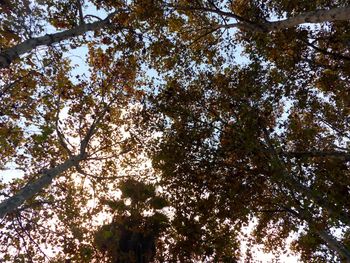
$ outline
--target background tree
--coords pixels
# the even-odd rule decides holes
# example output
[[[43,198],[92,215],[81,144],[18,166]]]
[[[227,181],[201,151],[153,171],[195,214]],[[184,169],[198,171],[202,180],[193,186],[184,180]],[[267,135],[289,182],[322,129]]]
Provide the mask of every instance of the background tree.
[[[128,156],[129,166],[136,159],[129,155],[139,143],[131,138],[132,130],[132,123],[136,123],[138,110],[135,105],[142,93],[134,89],[137,65],[132,57],[119,60],[113,56],[113,50],[104,51],[91,45],[89,56],[90,74],[72,77],[68,60],[58,56],[53,66],[44,68],[48,73],[43,76],[33,95],[26,99],[34,102],[20,104],[16,97],[6,96],[3,102],[16,103],[18,109],[7,110],[5,103],[3,120],[8,120],[2,130],[7,132],[3,138],[7,144],[2,144],[3,166],[7,165],[8,161],[13,161],[18,168],[24,171],[24,177],[2,185],[2,199],[1,210],[3,231],[1,247],[5,260],[31,260],[40,262],[48,259],[50,254],[44,246],[61,249],[67,255],[74,255],[72,259],[79,261],[85,258],[88,263],[91,258],[90,248],[83,241],[91,235],[86,231],[93,222],[88,223],[103,209],[91,203],[97,197],[92,193],[101,187],[101,192],[107,194],[108,188],[113,189],[112,185],[125,176],[121,170],[118,173],[115,169],[121,165],[123,156]],[[47,227],[48,222],[52,222],[56,227]],[[18,127],[18,133],[14,134],[15,129],[10,126]],[[11,147],[16,138],[18,143]]]
[[[197,188],[199,197],[203,192],[219,192],[220,197],[227,195],[235,184],[240,189],[250,185],[252,190],[245,199],[254,204],[237,222],[251,216],[259,218],[255,242],[265,242],[268,248],[274,249],[271,240],[283,247],[283,238],[299,228],[299,249],[304,260],[322,258],[327,261],[349,259],[347,244],[348,207],[339,195],[339,181],[348,185],[348,109],[348,47],[345,41],[347,18],[337,18],[336,13],[347,9],[347,1],[342,2],[326,1],[312,4],[302,1],[295,4],[255,1],[203,1],[190,3],[174,1],[166,5],[171,11],[168,17],[169,27],[176,36],[172,38],[176,44],[169,46],[165,57],[160,55],[157,64],[163,63],[162,73],[171,60],[172,74],[165,73],[167,84],[158,86],[159,96],[154,96],[155,112],[162,112],[164,120],[159,126],[165,133],[159,151],[154,160],[161,169],[163,178],[175,196],[181,196],[179,189],[184,188],[183,193],[189,193]],[[242,48],[246,58],[247,67],[236,67],[234,47],[238,45]],[[266,206],[258,208],[261,213],[252,212],[260,205],[252,202],[266,200]],[[218,180],[227,180],[232,178],[226,189]],[[221,206],[216,203],[212,209],[225,210],[226,205]],[[209,182],[221,190],[207,190]],[[336,229],[344,231],[336,237],[330,234]],[[315,25],[302,25],[303,22],[322,23]],[[333,19],[324,17],[333,12]],[[273,18],[281,22],[267,22]],[[182,54],[180,47],[188,47]],[[246,174],[252,179],[248,180],[242,174]],[[228,30],[237,27],[237,32]],[[239,213],[232,208],[232,214]],[[230,199],[233,203],[238,199]]]
[[[321,237],[317,242],[313,241],[314,249],[324,244],[341,254],[347,256],[347,249],[335,238],[329,235],[330,229],[341,229],[348,224],[347,206],[338,195],[340,187],[338,174],[342,178],[341,182],[346,185],[347,169],[347,153],[336,148],[331,138],[336,139],[333,133],[310,118],[304,121],[294,130],[289,127],[290,120],[281,117],[287,113],[283,111],[284,97],[278,98],[275,93],[276,86],[272,83],[268,72],[257,65],[251,64],[243,69],[236,67],[230,70],[226,69],[226,76],[217,72],[203,72],[198,78],[185,85],[179,81],[174,81],[166,86],[163,93],[156,97],[157,111],[162,111],[166,117],[161,126],[165,133],[160,145],[160,151],[154,156],[154,165],[162,170],[163,185],[168,185],[167,191],[173,194],[174,201],[184,197],[188,200],[194,199],[192,211],[201,217],[208,218],[207,211],[216,211],[216,219],[223,217],[223,221],[233,220],[232,225],[246,222],[253,217],[258,219],[258,225],[256,229],[256,242],[264,242],[272,249],[285,246],[281,237],[288,237],[290,233],[302,229],[305,222],[309,225],[308,233]],[[292,136],[298,141],[315,145],[312,151],[295,152],[288,144],[287,136]],[[307,109],[313,112],[321,103],[314,97],[314,104]],[[326,143],[327,150],[317,148]],[[331,254],[329,250],[325,255],[328,261]],[[312,254],[306,254],[305,259],[310,260]],[[324,166],[333,164],[331,171]],[[293,109],[290,114],[294,114],[298,109]],[[327,179],[321,176],[320,172],[325,174]],[[304,108],[304,116],[309,116]],[[324,140],[318,139],[321,133]],[[268,232],[273,236],[266,238]],[[280,111],[272,111],[274,107]],[[344,235],[343,243],[347,242]],[[324,107],[317,110],[322,112]],[[171,92],[171,98],[167,95]]]
[[[40,261],[50,260],[42,244],[52,240],[48,245],[59,250],[52,260],[88,262],[101,256],[92,241],[100,223],[96,221],[106,208],[102,200],[109,200],[118,187],[120,176],[141,176],[145,180],[156,179],[173,208],[171,224],[162,235],[167,248],[157,254],[159,261],[239,261],[242,227],[252,220],[257,222],[251,244],[264,244],[268,250],[277,251],[285,247],[285,239],[292,234],[296,236],[293,247],[304,261],[345,261],[350,259],[348,226],[349,222],[348,186],[349,160],[348,144],[349,132],[348,1],[318,1],[311,3],[304,1],[158,1],[9,1],[1,1],[0,64],[1,68],[0,107],[0,165],[3,169],[11,163],[26,172],[24,177],[1,186],[3,226],[1,243],[5,261],[23,260]],[[86,61],[89,73],[75,73],[73,63],[65,56],[75,48],[84,46],[89,50]],[[143,225],[145,219],[125,218],[121,210],[114,220],[116,233],[126,225]],[[145,147],[152,157],[155,171],[150,168],[141,173],[137,163],[145,159]],[[45,228],[44,222],[53,222],[54,228]],[[99,16],[88,10],[99,9]],[[237,49],[245,56],[238,59]],[[145,89],[150,93],[148,99],[144,95]]]
[[[156,244],[159,250],[161,243],[159,239],[162,232],[165,230],[168,223],[168,217],[161,211],[167,204],[167,200],[155,193],[155,187],[151,184],[147,184],[139,182],[133,179],[129,179],[120,183],[121,199],[117,200],[104,200],[114,215],[112,222],[107,225],[103,225],[95,234],[95,242],[100,251],[107,255],[111,262],[153,262],[156,252]]]

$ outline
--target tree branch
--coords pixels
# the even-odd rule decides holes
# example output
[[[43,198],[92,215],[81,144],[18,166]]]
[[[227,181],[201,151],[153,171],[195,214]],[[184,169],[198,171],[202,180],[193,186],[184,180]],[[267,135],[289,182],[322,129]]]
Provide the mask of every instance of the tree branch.
[[[267,32],[276,31],[300,25],[306,23],[318,23],[340,21],[345,21],[350,20],[350,6],[345,7],[341,7],[329,9],[325,9],[317,10],[300,14],[283,20],[271,22],[267,21],[258,23],[251,21],[245,18],[230,12],[204,7],[188,6],[182,6],[170,5],[175,9],[182,10],[197,11],[201,11],[210,13],[214,13],[224,17],[236,19],[237,23],[226,24],[221,26],[223,28],[238,28],[249,31],[263,32]]]
[[[345,7],[341,7],[329,9],[324,9],[312,11],[297,15],[298,16],[288,18],[284,20],[273,22],[269,22],[264,25],[268,31],[272,31],[284,29],[293,27],[305,23],[321,23],[325,22],[344,21],[350,20],[350,7],[349,6]]]
[[[235,23],[231,23],[217,26],[216,30],[220,28],[233,28],[237,27],[238,28],[249,31],[255,31],[260,32],[265,31],[261,24],[258,24],[251,21],[242,17],[231,12],[228,12],[217,9],[213,9],[205,7],[188,6],[170,5],[170,7],[172,7],[178,10],[189,11],[201,11],[210,13],[214,13],[221,16],[222,17],[232,18],[238,21]]]
[[[315,45],[305,40],[301,39],[299,39],[303,42],[308,46],[309,46],[315,50],[323,54],[328,55],[336,59],[338,59],[350,61],[350,57],[346,56],[343,55],[338,53],[334,53],[318,47]]]
[[[39,192],[46,187],[51,184],[52,180],[59,175],[71,168],[75,166],[82,160],[83,160],[83,156],[79,155],[78,156],[74,156],[68,159],[64,163],[60,164],[55,167],[42,171],[39,178],[33,182],[28,184],[11,197],[7,199],[0,203],[0,218],[3,218],[5,215],[14,211],[27,200],[31,198]]]
[[[267,145],[269,151],[272,155],[273,160],[278,164],[279,168],[281,174],[283,179],[282,183],[287,183],[293,188],[297,191],[316,203],[318,205],[322,207],[327,210],[330,214],[335,216],[348,225],[350,225],[350,219],[349,215],[342,211],[336,212],[333,204],[326,199],[322,197],[319,193],[312,192],[309,188],[305,186],[297,180],[292,177],[287,170],[283,162],[280,158],[275,148],[272,143],[268,132],[265,127],[261,127],[263,131],[265,141]]]
[[[81,25],[85,24],[84,19],[83,11],[82,8],[82,4],[81,0],[77,0],[77,6],[79,18],[79,24]]]
[[[59,141],[60,145],[65,149],[69,157],[71,157],[73,156],[72,152],[69,148],[67,142],[68,142],[67,140],[60,130],[59,126],[59,122],[60,104],[60,98],[59,96],[57,103],[57,110],[55,124],[55,128]]]
[[[294,157],[299,158],[304,157],[309,158],[318,157],[323,158],[321,157],[328,158],[326,157],[335,158],[339,158],[343,159],[347,161],[350,161],[350,153],[346,152],[338,151],[296,151],[294,152],[282,152],[281,154],[288,157]]]
[[[85,34],[86,32],[95,30],[103,27],[109,25],[111,18],[118,12],[114,12],[109,14],[105,19],[91,23],[85,24],[80,25],[70,29],[60,32],[52,34],[47,34],[43,36],[26,40],[23,42],[15,46],[5,50],[0,53],[0,68],[5,68],[9,66],[15,59],[26,53],[31,51],[36,48],[40,46],[47,46],[66,40],[70,38],[79,36]]]
[[[346,262],[350,262],[350,252],[348,248],[343,244],[337,240],[330,234],[329,234],[327,230],[323,229],[320,229],[315,223],[311,213],[306,209],[298,208],[296,208],[297,212],[293,211],[293,214],[297,216],[298,218],[302,219],[308,223],[311,230],[317,234],[318,234],[321,239],[326,243],[329,248],[335,251],[340,255],[346,259]]]
[[[5,215],[14,211],[27,200],[33,197],[39,192],[50,184],[59,175],[73,167],[77,167],[82,160],[86,159],[86,149],[92,137],[96,131],[98,125],[107,111],[110,106],[116,99],[116,98],[106,105],[99,115],[94,120],[81,143],[80,151],[78,155],[72,156],[61,164],[54,167],[42,171],[38,179],[31,183],[29,183],[11,197],[7,199],[0,203],[0,218],[3,218]]]

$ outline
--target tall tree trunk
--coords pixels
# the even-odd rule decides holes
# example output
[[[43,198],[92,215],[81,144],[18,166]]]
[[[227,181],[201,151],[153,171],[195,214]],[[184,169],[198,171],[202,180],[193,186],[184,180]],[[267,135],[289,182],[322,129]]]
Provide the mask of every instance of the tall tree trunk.
[[[343,212],[335,212],[333,204],[326,200],[318,193],[314,193],[307,187],[292,177],[288,172],[285,167],[283,163],[279,158],[277,153],[269,138],[269,136],[266,129],[263,128],[264,133],[266,142],[274,160],[279,164],[279,175],[280,179],[273,179],[277,184],[288,185],[288,188],[293,189],[307,197],[309,199],[313,201],[324,209],[327,210],[330,215],[336,216],[342,221],[348,225],[350,225],[350,219],[348,215]],[[313,232],[319,236],[327,245],[330,249],[336,251],[340,255],[346,259],[346,262],[350,262],[350,250],[328,233],[324,230],[320,229],[314,224],[312,214],[305,209],[300,208],[296,208],[299,213],[292,213],[299,218],[307,222]]]
[[[229,12],[218,9],[215,9],[198,6],[180,6],[172,5],[173,8],[180,10],[187,10],[200,11],[217,14],[222,17],[231,18],[235,19],[238,22],[234,23],[226,23],[218,26],[217,29],[222,28],[238,28],[242,30],[251,31],[268,32],[280,30],[300,25],[306,23],[318,23],[340,21],[345,21],[350,20],[350,6],[334,8],[326,10],[326,9],[317,10],[300,14],[283,20],[270,22],[269,21],[261,22],[253,22],[246,18],[238,15],[232,12]]]
[[[269,22],[262,25],[269,31],[279,30],[293,27],[305,23],[318,23],[338,21],[345,21],[350,20],[350,7],[337,7],[339,8],[334,8],[327,10],[318,10],[297,15],[298,16],[288,18],[284,20],[273,22]]]
[[[338,253],[342,257],[347,261],[345,262],[350,262],[350,253],[349,249],[339,242],[332,236],[325,231],[323,230],[319,230],[316,228],[315,227],[315,231],[320,237],[328,246],[330,248]]]
[[[311,200],[326,210],[327,210],[330,215],[337,217],[344,223],[350,226],[350,219],[349,215],[342,211],[336,212],[333,204],[316,192],[311,191],[308,187],[304,185],[297,180],[292,177],[286,170],[281,170],[279,175],[282,175],[282,180],[284,181],[279,183],[288,183],[291,188],[307,197],[310,201]]]
[[[80,145],[80,154],[72,155],[70,150],[67,147],[61,134],[57,128],[56,130],[58,134],[59,140],[63,147],[68,150],[70,158],[55,167],[48,169],[44,170],[39,178],[33,182],[28,184],[11,197],[3,201],[0,205],[0,219],[4,217],[8,213],[12,212],[18,208],[22,204],[29,199],[38,193],[43,189],[49,185],[50,185],[54,178],[73,167],[78,167],[81,161],[87,158],[86,150],[91,139],[95,133],[99,124],[112,104],[116,101],[117,97],[115,97],[97,114]]]
[[[52,34],[48,34],[40,37],[29,39],[17,45],[5,50],[0,53],[0,68],[5,68],[9,66],[15,59],[26,53],[31,51],[36,48],[40,46],[47,46],[75,37],[82,35],[87,32],[102,28],[110,23],[110,19],[116,14],[115,12],[108,15],[105,19],[98,21],[92,23],[82,24],[71,29],[56,33]]]
[[[11,197],[7,199],[0,203],[0,218],[3,218],[5,215],[14,211],[22,204],[29,199],[38,193],[46,187],[51,184],[52,180],[62,173],[75,166],[79,164],[80,161],[84,159],[82,155],[77,155],[79,156],[74,156],[68,159],[63,163],[52,168],[46,170],[42,172],[40,177],[33,182],[29,183],[25,186],[19,191]]]
[[[294,211],[290,209],[288,209],[289,212],[300,219],[305,221],[307,222],[309,226],[311,231],[318,235],[327,245],[330,249],[337,252],[341,257],[341,258],[346,260],[346,262],[350,262],[350,250],[343,244],[337,240],[324,229],[321,229],[314,223],[313,218],[311,214],[307,209],[303,209],[299,207],[296,207],[297,212]]]
[[[308,187],[304,185],[293,177],[287,170],[283,161],[280,159],[278,154],[270,139],[269,135],[266,128],[262,127],[269,154],[270,154],[272,159],[278,164],[279,168],[278,170],[280,179],[275,179],[276,183],[283,184],[287,184],[293,189],[297,191],[316,203],[318,205],[327,210],[329,214],[337,217],[344,223],[350,226],[350,219],[349,215],[342,211],[338,212],[335,212],[335,208],[333,204],[324,198],[321,194],[311,191]]]

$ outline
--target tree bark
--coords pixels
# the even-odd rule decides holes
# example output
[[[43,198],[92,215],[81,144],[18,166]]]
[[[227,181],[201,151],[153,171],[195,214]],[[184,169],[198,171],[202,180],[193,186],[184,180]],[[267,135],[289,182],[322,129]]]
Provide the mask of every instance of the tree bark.
[[[346,161],[350,160],[350,153],[338,151],[297,151],[295,152],[282,152],[281,154],[288,157],[292,157],[299,158],[303,157],[308,158],[315,158],[313,157],[320,158],[332,158],[341,159]]]
[[[344,21],[350,20],[350,7],[337,7],[339,8],[334,8],[327,10],[321,9],[323,10],[318,10],[297,15],[298,16],[288,18],[284,20],[273,22],[269,22],[263,25],[268,31],[272,31],[284,29],[293,27],[305,23],[321,23],[325,22]]]
[[[67,160],[60,164],[52,168],[42,171],[40,177],[33,182],[28,184],[11,197],[7,199],[0,203],[0,219],[10,213],[14,211],[27,200],[31,198],[42,190],[50,184],[59,175],[73,167],[79,167],[79,163],[84,160],[88,157],[86,151],[89,143],[96,131],[99,124],[102,120],[108,110],[118,97],[115,97],[102,109],[100,113],[96,116],[86,134],[81,142],[79,154],[72,155],[68,148],[67,150],[70,156]],[[58,131],[58,136],[61,144],[64,148],[65,143],[61,133]]]
[[[338,217],[341,221],[349,226],[350,226],[350,219],[349,215],[342,211],[336,212],[334,208],[334,205],[324,198],[319,194],[311,191],[308,187],[305,186],[301,183],[293,178],[288,174],[286,172],[282,171],[283,174],[284,172],[283,179],[288,183],[297,191],[316,203],[318,205],[327,210],[329,214]]]
[[[204,12],[214,13],[224,17],[236,19],[237,23],[229,23],[218,26],[218,28],[239,28],[242,30],[250,31],[267,32],[276,31],[300,25],[306,23],[318,23],[340,21],[345,21],[350,20],[350,6],[344,7],[333,8],[328,10],[324,9],[308,12],[291,17],[283,20],[270,22],[269,21],[263,22],[253,22],[247,19],[237,15],[231,12],[227,12],[217,9],[213,9],[202,7],[187,7],[175,6],[175,8],[182,10],[193,10],[197,11],[201,10]]]
[[[336,212],[333,204],[326,199],[320,194],[312,191],[307,187],[293,177],[287,170],[283,161],[280,159],[278,154],[270,139],[269,135],[266,128],[262,127],[269,154],[273,155],[270,157],[275,160],[278,164],[281,179],[276,179],[276,183],[288,184],[295,190],[302,194],[314,202],[328,211],[330,215],[333,215],[337,217],[344,223],[350,226],[350,219],[349,215],[342,211]],[[320,156],[330,156],[326,154]],[[334,157],[334,151],[333,154]]]
[[[110,19],[116,14],[115,12],[108,15],[105,19],[91,23],[79,25],[71,29],[56,33],[52,34],[48,34],[40,37],[29,39],[15,46],[5,50],[0,53],[0,68],[5,68],[9,66],[14,60],[18,58],[22,55],[33,50],[34,49],[40,46],[47,46],[66,40],[70,38],[75,37],[82,35],[87,32],[102,28],[110,23]]]
[[[350,250],[343,244],[337,240],[325,230],[320,228],[316,226],[314,222],[311,214],[308,210],[300,208],[296,208],[297,212],[294,211],[290,209],[287,210],[300,219],[306,221],[308,224],[311,230],[315,233],[326,243],[329,248],[337,252],[342,258],[346,260],[346,262],[350,262]]]
[[[350,262],[350,251],[344,245],[340,243],[332,236],[325,231],[323,230],[317,230],[315,227],[315,232],[319,235],[322,240],[324,240],[328,247],[335,251],[337,251],[337,253],[346,259],[346,262]]]
[[[14,211],[27,200],[31,198],[42,190],[49,185],[50,185],[54,178],[71,168],[79,164],[80,161],[84,159],[84,156],[78,155],[70,158],[61,164],[54,167],[46,170],[42,172],[40,177],[33,182],[29,183],[25,186],[19,191],[11,197],[7,199],[0,203],[0,219],[7,215],[6,214],[10,213]]]

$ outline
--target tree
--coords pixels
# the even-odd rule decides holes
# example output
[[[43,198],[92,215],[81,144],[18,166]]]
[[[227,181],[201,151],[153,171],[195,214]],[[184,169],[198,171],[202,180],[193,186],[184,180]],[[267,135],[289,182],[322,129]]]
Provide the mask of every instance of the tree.
[[[167,240],[165,251],[156,253],[159,260],[191,261],[200,260],[229,262],[240,260],[240,236],[242,227],[253,219],[258,221],[251,242],[275,251],[285,247],[285,240],[291,233],[295,235],[294,249],[304,261],[350,261],[348,197],[349,153],[347,141],[349,137],[349,5],[348,1],[224,1],[75,1],[22,1],[9,0],[1,2],[0,83],[0,137],[1,168],[12,163],[26,172],[24,177],[1,186],[1,195],[5,198],[0,205],[0,213],[3,217],[2,253],[7,261],[29,260],[40,262],[48,260],[47,252],[38,253],[49,236],[53,237],[50,246],[59,250],[52,260],[86,262],[99,258],[100,253],[93,237],[99,227],[95,221],[106,209],[105,202],[120,186],[120,177],[133,175],[148,180],[155,179],[165,193],[173,209],[173,217],[166,231],[157,233]],[[125,216],[127,209],[108,214],[114,219],[105,225],[120,235],[126,225],[142,226],[146,218]],[[90,73],[76,74],[67,53],[84,45],[89,51],[86,61]],[[145,154],[146,149],[152,158],[155,170],[139,171],[135,165]],[[237,59],[236,46],[242,49],[246,61]],[[149,78],[146,67],[151,67],[159,78]],[[50,220],[57,229],[44,228],[44,220]],[[124,231],[126,241],[136,233]],[[142,234],[137,239],[140,243],[149,236]],[[100,9],[101,16],[91,12],[92,8]],[[56,33],[46,34],[48,27]],[[6,250],[10,244],[14,253]]]
[[[115,215],[111,223],[104,225],[96,232],[95,236],[96,244],[100,251],[106,254],[111,262],[121,263],[124,262],[133,262],[144,263],[153,261],[156,253],[156,243],[161,244],[158,240],[162,232],[166,229],[168,222],[167,216],[160,211],[167,205],[167,200],[156,194],[154,185],[148,184],[144,184],[133,179],[129,179],[120,183],[120,189],[122,193],[121,200],[104,200]],[[148,212],[153,214],[147,216],[143,214]]]
[[[167,190],[173,194],[175,199],[185,196],[198,201],[193,204],[193,212],[196,216],[207,218],[207,210],[216,212],[216,218],[222,217],[222,221],[247,222],[252,215],[259,220],[256,235],[257,240],[261,240],[269,231],[278,238],[274,244],[269,240],[265,240],[271,246],[282,242],[281,237],[287,237],[292,232],[302,228],[305,221],[309,226],[308,235],[317,235],[322,238],[315,245],[324,243],[340,254],[347,255],[347,249],[328,233],[331,227],[340,228],[348,223],[347,206],[338,195],[340,187],[339,183],[346,185],[347,165],[346,153],[331,148],[333,135],[327,135],[327,130],[322,131],[325,137],[324,141],[316,140],[320,128],[303,108],[304,115],[308,116],[310,123],[305,120],[300,126],[290,128],[289,119],[277,121],[283,112],[272,112],[272,107],[281,107],[283,96],[279,100],[274,93],[267,94],[274,88],[268,80],[262,85],[262,81],[256,81],[256,77],[262,79],[264,74],[269,77],[267,72],[258,67],[256,72],[251,72],[255,65],[251,65],[243,69],[233,68],[227,79],[221,74],[213,75],[213,72],[204,73],[190,85],[183,86],[177,82],[172,83],[163,94],[155,99],[161,111],[167,115],[166,123],[172,123],[160,145],[160,150],[154,157],[156,167],[161,168],[164,184],[170,186]],[[312,144],[319,147],[325,142],[327,150],[317,150],[314,156],[312,151],[300,153],[294,152],[290,140],[286,140],[285,136],[295,136],[293,141]],[[288,125],[285,131],[274,131],[277,124]],[[167,93],[171,89],[172,96],[170,101]],[[230,86],[229,81],[237,81],[234,86]],[[306,254],[304,259],[309,260],[312,255]],[[198,89],[202,85],[206,85],[206,89]],[[208,201],[203,205],[203,198]],[[295,115],[297,110],[293,109]]]
[[[166,131],[155,160],[170,191],[176,196],[181,196],[196,188],[199,196],[204,192],[221,200],[213,204],[211,210],[224,211],[230,206],[230,213],[241,215],[233,222],[243,222],[252,216],[258,219],[255,242],[264,242],[272,250],[284,245],[282,238],[299,229],[306,223],[307,227],[295,244],[305,261],[320,257],[324,260],[349,260],[347,234],[343,233],[341,237],[336,238],[330,234],[332,229],[340,229],[349,224],[348,207],[338,194],[341,185],[348,185],[348,150],[346,144],[348,133],[348,123],[347,119],[348,103],[343,99],[348,96],[348,61],[345,55],[348,49],[340,30],[349,22],[336,22],[313,29],[301,26],[299,18],[310,16],[317,6],[304,2],[289,6],[285,3],[251,1],[247,3],[238,1],[224,3],[217,1],[204,1],[200,3],[169,5],[177,10],[170,19],[174,26],[174,30],[181,40],[190,44],[192,48],[188,53],[193,57],[202,56],[197,69],[192,63],[191,68],[181,69],[168,78],[168,82],[161,88],[162,92],[154,98],[155,112],[162,112],[165,122],[159,126]],[[239,43],[248,57],[247,67],[238,67],[232,60],[232,46]],[[279,22],[266,22],[271,15],[284,16],[285,12],[294,16]],[[328,7],[328,11],[318,11],[315,13],[334,12],[347,8],[331,9],[335,6],[329,1],[319,8]],[[240,28],[235,35],[228,33],[226,38],[221,30],[232,27]],[[338,77],[330,78],[336,64]],[[325,252],[325,246],[337,253],[332,257],[330,251]],[[230,220],[231,214],[223,213],[224,220]],[[203,69],[203,61],[210,64],[209,69]],[[193,208],[200,216],[202,207]],[[275,23],[282,26],[274,28],[269,26]],[[230,24],[231,19],[237,19],[237,23]],[[330,39],[336,39],[337,47]],[[267,233],[272,233],[268,240]],[[308,22],[317,21],[310,18]],[[247,208],[243,214],[242,207]]]
[[[3,120],[8,120],[2,128],[4,142],[1,146],[4,166],[10,159],[25,172],[25,177],[6,184],[2,184],[2,194],[5,198],[1,205],[2,226],[6,229],[1,238],[2,244],[9,244],[1,247],[5,259],[12,261],[29,259],[40,262],[48,259],[47,252],[41,248],[44,244],[53,247],[61,246],[66,255],[75,254],[75,260],[89,260],[89,247],[83,243],[85,224],[100,212],[102,208],[85,209],[92,197],[91,192],[99,189],[99,185],[109,183],[111,188],[120,178],[124,178],[123,172],[118,172],[114,169],[120,165],[124,156],[128,156],[129,163],[135,159],[129,156],[138,143],[130,137],[132,133],[132,122],[137,122],[137,109],[134,105],[141,95],[140,91],[134,90],[136,65],[133,58],[109,59],[114,57],[112,48],[105,52],[99,48],[90,46],[90,58],[89,63],[91,70],[90,76],[81,75],[72,80],[70,61],[58,55],[57,61],[44,69],[46,74],[38,76],[38,85],[31,96],[27,97],[16,90],[4,95]],[[57,223],[56,230],[46,227],[47,221]],[[130,106],[134,108],[123,114]],[[11,107],[11,103],[16,103],[16,108]],[[14,255],[9,247],[17,251]],[[51,236],[52,240],[46,240]]]

